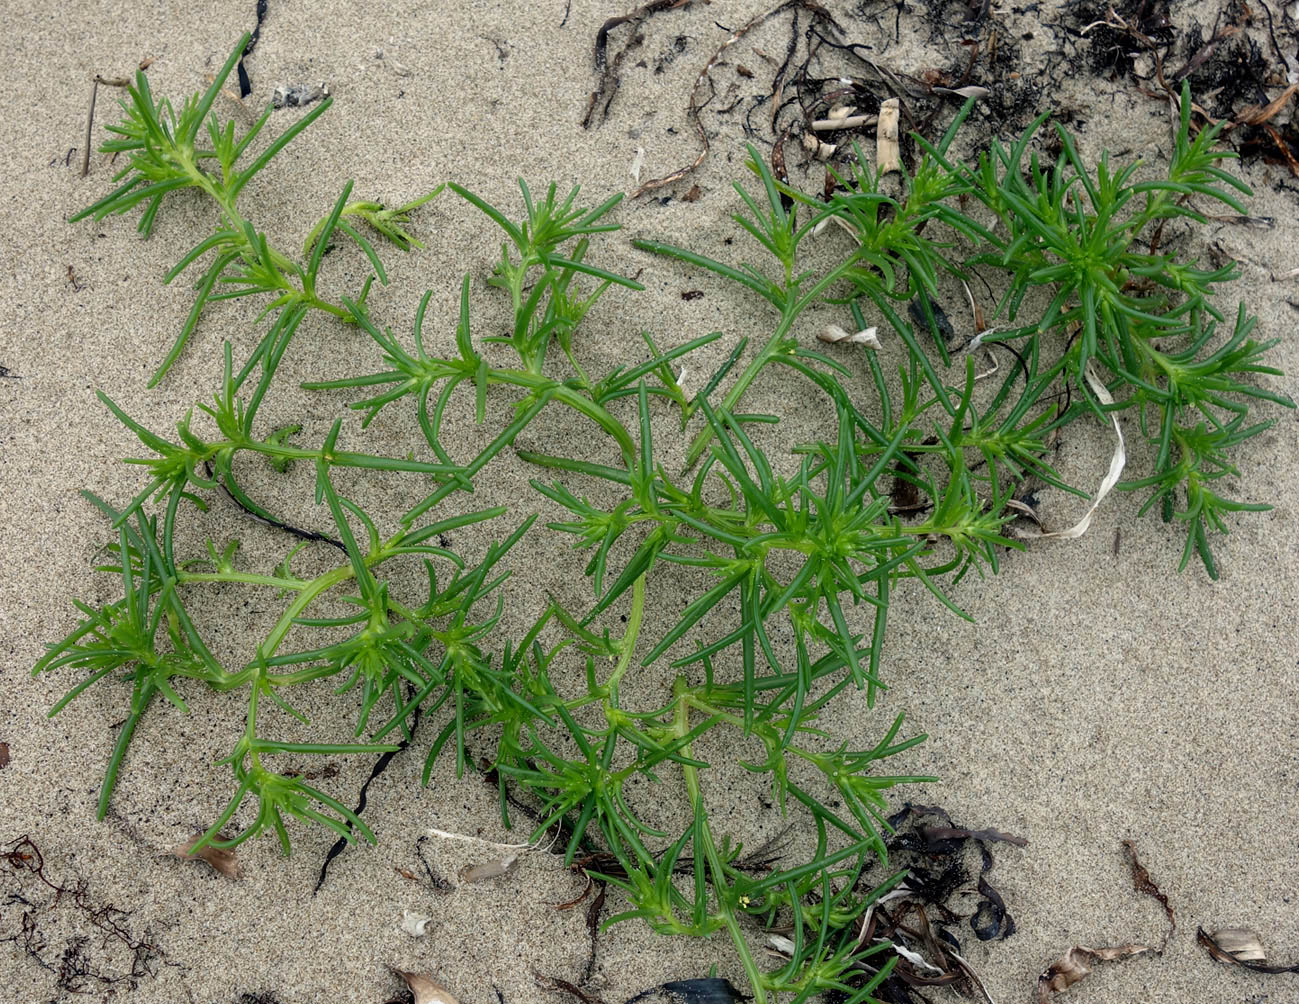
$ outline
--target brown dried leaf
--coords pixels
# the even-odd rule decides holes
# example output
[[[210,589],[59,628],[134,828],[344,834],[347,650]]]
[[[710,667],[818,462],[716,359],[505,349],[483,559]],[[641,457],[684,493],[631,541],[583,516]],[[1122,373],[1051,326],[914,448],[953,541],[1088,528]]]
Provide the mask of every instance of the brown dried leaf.
[[[466,884],[482,881],[503,876],[511,873],[517,868],[518,860],[518,853],[511,853],[500,858],[461,869],[458,876],[461,883]]]
[[[458,1000],[440,984],[427,974],[423,973],[409,972],[394,968],[393,971],[404,980],[414,999],[414,1004],[459,1004]]]
[[[0,742],[0,768],[6,767],[10,761],[10,748],[8,742]]]
[[[1210,936],[1201,928],[1197,928],[1197,942],[1203,946],[1214,959],[1225,964],[1237,965],[1255,972],[1270,974],[1289,973],[1299,973],[1299,964],[1289,965],[1278,965],[1266,964],[1266,954],[1256,933],[1246,929],[1223,929]]]
[[[1093,949],[1082,946],[1074,946],[1040,975],[1038,985],[1038,1003],[1043,1004],[1049,1000],[1051,994],[1061,992],[1086,977],[1091,971],[1091,966],[1100,961],[1111,961],[1153,951],[1149,946],[1129,944],[1120,946]]]
[[[187,860],[203,860],[215,870],[231,879],[241,879],[241,871],[236,854],[233,850],[217,847],[207,844],[195,851],[191,850],[200,838],[201,833],[189,841],[172,849],[170,853],[174,856]],[[224,834],[218,834],[217,839],[225,840],[229,838]]]

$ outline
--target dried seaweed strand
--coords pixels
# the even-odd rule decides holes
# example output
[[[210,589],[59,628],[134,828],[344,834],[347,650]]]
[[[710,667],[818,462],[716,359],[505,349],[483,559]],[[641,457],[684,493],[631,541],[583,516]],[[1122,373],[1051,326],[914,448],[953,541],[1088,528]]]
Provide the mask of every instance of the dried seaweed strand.
[[[649,180],[631,193],[630,198],[636,198],[646,193],[680,181],[699,167],[706,158],[709,151],[708,136],[700,118],[700,112],[707,103],[699,101],[700,86],[707,78],[711,86],[710,73],[727,50],[752,30],[783,11],[793,8],[803,8],[828,17],[828,13],[812,0],[787,0],[777,6],[758,16],[736,30],[721,44],[698,74],[691,89],[687,112],[687,117],[694,125],[702,147],[697,157],[688,165],[661,177]]]

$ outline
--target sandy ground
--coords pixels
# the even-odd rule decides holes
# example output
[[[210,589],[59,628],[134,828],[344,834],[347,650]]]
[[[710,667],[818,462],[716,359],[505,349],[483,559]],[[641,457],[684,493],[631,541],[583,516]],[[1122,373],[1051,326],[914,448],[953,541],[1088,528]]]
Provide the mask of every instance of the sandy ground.
[[[0,180],[0,364],[0,494],[4,691],[0,729],[10,760],[0,771],[0,842],[30,835],[53,882],[82,889],[38,916],[46,960],[84,959],[101,971],[129,972],[133,953],[103,931],[109,921],[155,948],[137,981],[82,984],[89,997],[136,1002],[382,1002],[400,989],[388,966],[431,971],[467,1004],[566,999],[537,988],[534,972],[579,981],[590,945],[580,910],[554,910],[583,886],[552,855],[530,853],[512,875],[438,897],[400,872],[421,873],[414,843],[430,826],[507,842],[491,790],[440,765],[430,789],[418,785],[428,726],[371,788],[365,816],[380,844],[347,850],[312,896],[328,835],[296,826],[290,860],[266,840],[243,848],[239,883],[163,855],[213,818],[229,794],[228,772],[214,765],[240,727],[241,702],[195,693],[190,717],[160,706],[135,739],[107,821],[93,819],[99,780],[130,696],[125,685],[97,687],[52,721],[44,713],[73,681],[28,675],[45,644],[74,626],[73,597],[105,601],[113,582],[87,573],[109,532],[79,489],[122,503],[142,485],[139,469],[116,462],[141,448],[93,396],[102,389],[145,425],[163,431],[214,390],[223,337],[246,348],[255,336],[251,309],[215,308],[164,385],[146,391],[148,375],[190,308],[188,291],[160,279],[213,217],[197,200],[174,200],[146,243],[130,218],[68,226],[65,217],[109,191],[112,169],[98,153],[79,176],[90,78],[126,74],[148,56],[154,93],[183,95],[201,87],[254,17],[254,3],[65,5],[10,0],[4,20],[11,62],[0,130],[6,168]],[[1299,1001],[1299,977],[1255,975],[1215,965],[1195,943],[1195,927],[1254,926],[1276,959],[1299,960],[1293,835],[1299,816],[1295,626],[1299,609],[1295,414],[1277,412],[1278,426],[1242,451],[1239,493],[1277,508],[1242,520],[1219,549],[1222,581],[1173,570],[1182,539],[1155,519],[1136,519],[1137,499],[1111,496],[1087,537],[1008,556],[998,577],[966,580],[955,593],[975,623],[957,621],[918,588],[898,591],[884,665],[891,688],[876,713],[849,699],[828,727],[847,738],[873,744],[890,715],[905,709],[909,728],[930,735],[901,768],[943,779],[896,796],[945,805],[959,822],[1026,835],[1028,847],[1000,849],[995,879],[1020,928],[1005,942],[962,944],[996,1002],[1031,1000],[1040,969],[1073,944],[1159,943],[1165,926],[1158,904],[1133,892],[1119,846],[1130,838],[1179,915],[1165,954],[1102,967],[1062,998],[1080,1003]],[[515,176],[582,184],[592,203],[634,186],[628,169],[641,148],[646,178],[689,163],[698,148],[682,109],[695,74],[731,28],[766,9],[761,2],[719,2],[661,15],[645,27],[644,68],[629,60],[606,124],[583,131],[595,31],[619,6],[579,0],[526,4],[272,3],[249,67],[257,109],[279,84],[329,84],[336,105],[247,192],[245,212],[292,247],[351,177],[359,193],[397,202],[450,178],[516,208]],[[585,327],[584,360],[638,360],[643,325],[670,345],[718,328],[725,336],[700,372],[742,337],[769,331],[762,305],[691,271],[639,254],[618,234],[598,246],[606,267],[641,273],[649,293],[606,300]],[[426,252],[387,255],[393,284],[370,301],[378,317],[406,331],[421,290],[433,288],[429,327],[449,345],[460,276],[469,271],[480,295],[497,237],[462,204],[444,197],[419,218]],[[1277,365],[1297,374],[1295,285],[1270,278],[1296,265],[1294,193],[1275,189],[1277,168],[1243,168],[1272,230],[1215,225],[1205,239],[1243,265],[1236,293],[1257,312]],[[712,117],[713,153],[691,180],[657,195],[701,187],[699,201],[640,199],[617,210],[627,235],[662,237],[734,261],[731,180],[743,174],[739,124]],[[590,990],[613,1003],[664,980],[737,971],[727,944],[662,939],[628,923],[602,935]],[[1081,143],[1155,155],[1167,139],[1167,109],[1120,84],[1091,78],[1039,96],[1093,122]],[[23,948],[23,903],[52,897],[33,877],[4,876],[0,918],[0,1001],[73,1000]],[[511,583],[511,623],[521,623],[547,589],[578,598],[583,587],[562,541],[539,528]],[[302,336],[294,377],[366,371],[374,362],[352,333],[313,319]],[[893,68],[914,73],[928,65],[919,41],[929,29],[909,7],[891,49],[876,24],[835,3],[835,12]],[[212,595],[208,624],[220,650],[234,652],[271,613],[272,600],[232,592]],[[218,500],[201,533],[242,539],[249,566],[271,567],[286,542]],[[739,781],[717,806],[728,830],[752,844],[780,825]],[[756,388],[751,408],[787,413],[796,440],[820,429],[800,390],[768,382]],[[511,456],[485,474],[481,497],[532,508],[528,467]],[[336,412],[337,398],[288,392],[274,406],[318,441]],[[1080,484],[1098,481],[1109,449],[1100,433],[1070,440],[1060,464]],[[427,859],[446,875],[484,855],[475,844],[425,841]],[[378,453],[410,441],[407,414],[376,422],[364,442]],[[328,789],[350,803],[372,760],[340,765]],[[563,435],[578,456],[602,447],[560,416],[531,436]],[[341,736],[352,712],[320,700],[308,707]],[[422,940],[399,929],[403,909],[433,915]],[[354,290],[361,262],[341,262],[335,290]],[[1047,495],[1047,516],[1064,522],[1078,502]],[[101,88],[96,145],[116,95]],[[360,485],[361,499],[382,506],[387,488]],[[778,48],[788,28],[745,43]],[[467,531],[456,541],[472,552],[488,537]],[[499,318],[484,295],[483,332]],[[1019,32],[1034,13],[1004,13]],[[460,418],[470,444],[485,435]],[[763,65],[750,48],[733,58]],[[1283,46],[1295,43],[1277,14]],[[1272,384],[1295,393],[1293,375]]]

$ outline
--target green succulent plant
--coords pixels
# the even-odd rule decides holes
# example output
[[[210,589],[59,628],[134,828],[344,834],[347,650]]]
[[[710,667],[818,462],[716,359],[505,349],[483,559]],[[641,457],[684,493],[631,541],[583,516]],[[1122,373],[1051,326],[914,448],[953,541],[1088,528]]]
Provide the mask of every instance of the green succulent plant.
[[[390,210],[342,191],[295,261],[238,212],[245,184],[330,105],[323,101],[249,160],[270,111],[241,137],[211,109],[243,41],[209,88],[174,111],[139,73],[106,149],[130,155],[120,187],[72,219],[143,209],[139,229],[148,233],[167,193],[195,188],[215,202],[213,231],[180,259],[166,282],[206,258],[191,314],[152,378],[162,380],[214,299],[263,296],[265,333],[239,366],[227,342],[218,392],[196,407],[217,433],[205,439],[184,415],[172,440],[144,428],[101,392],[101,400],[148,449],[146,486],[121,508],[87,493],[117,533],[105,571],[121,578],[121,596],[98,607],[77,603],[83,619],[34,669],[80,674],[51,715],[95,685],[129,688],[129,714],[109,757],[98,806],[104,815],[139,725],[163,699],[181,713],[193,687],[245,695],[247,723],[224,757],[235,791],[197,843],[230,847],[269,831],[289,853],[288,817],[373,841],[371,829],[338,799],[271,765],[278,755],[378,754],[414,737],[417,711],[433,724],[424,776],[447,754],[461,773],[483,758],[497,774],[505,823],[511,794],[534,806],[534,838],[560,827],[565,858],[620,889],[626,905],[607,922],[639,919],[663,935],[728,935],[756,1000],[807,1000],[828,989],[865,1002],[890,970],[886,945],[861,945],[856,922],[902,875],[867,889],[866,872],[889,854],[884,792],[923,779],[879,771],[924,736],[903,737],[901,714],[880,723],[878,741],[859,747],[826,731],[823,714],[853,690],[874,706],[885,683],[885,622],[897,583],[913,578],[961,617],[948,588],[965,575],[998,571],[1017,511],[1008,503],[1034,479],[1075,492],[1052,467],[1049,441],[1072,422],[1132,409],[1152,446],[1152,470],[1125,483],[1189,530],[1182,565],[1196,552],[1216,576],[1208,539],[1232,512],[1265,507],[1223,499],[1212,485],[1234,470],[1227,452],[1271,424],[1249,420],[1252,403],[1293,404],[1254,380],[1271,373],[1242,304],[1228,334],[1211,297],[1235,270],[1197,268],[1149,236],[1171,218],[1204,222],[1188,196],[1236,207],[1247,190],[1222,168],[1213,128],[1191,135],[1188,91],[1168,172],[1146,179],[1140,165],[1086,167],[1063,129],[1060,155],[1046,164],[1032,147],[1041,119],[1008,149],[996,143],[971,166],[950,154],[970,103],[899,185],[888,185],[860,152],[832,198],[815,199],[778,180],[751,147],[757,193],[735,186],[744,208],[736,217],[766,264],[730,264],[654,240],[632,242],[674,267],[710,270],[773,311],[773,333],[753,352],[743,340],[689,399],[672,366],[724,334],[717,331],[663,351],[647,332],[641,359],[594,378],[580,365],[583,323],[602,296],[642,294],[641,284],[591,262],[596,239],[615,232],[616,195],[589,209],[551,183],[539,199],[522,180],[519,221],[459,184],[446,186],[505,234],[486,295],[507,297],[514,321],[505,336],[476,336],[470,276],[463,277],[453,354],[439,355],[423,336],[430,293],[420,303],[407,341],[371,316],[367,291],[327,300],[321,292],[324,250],[341,233],[387,278],[376,250],[352,223],[363,222],[403,251],[421,247],[411,214],[443,188]],[[324,408],[346,394],[363,430],[384,409],[406,409],[419,436],[408,457],[340,449],[342,416],[317,446],[292,445],[302,426],[265,429],[260,415],[303,317],[313,309],[335,316],[378,353],[372,373],[311,380]],[[591,600],[579,611],[547,597],[522,638],[501,639],[511,556],[535,535],[536,512],[496,505],[462,511],[479,473],[508,448],[538,470],[531,487],[566,516],[548,525],[581,552]],[[812,841],[804,860],[748,866],[740,840],[710,817],[705,794],[720,766],[700,758],[702,748],[762,750],[740,764],[769,783],[773,800]],[[758,440],[775,417],[741,412],[745,392],[775,366],[809,383],[834,413],[833,435],[777,457]],[[935,337],[941,283],[978,275],[1002,278],[995,329],[978,335],[1016,360],[998,383],[983,382],[970,352]],[[236,540],[178,557],[178,530],[217,491],[293,538],[276,568],[244,569]],[[221,665],[208,646],[200,586],[215,582],[281,597],[282,613],[242,665]],[[237,458],[314,465],[314,502],[333,526],[328,534],[296,530],[242,484]],[[865,329],[868,313],[902,344],[895,370],[878,350],[858,349],[862,382],[841,357],[801,346],[794,327],[811,305],[838,302]],[[321,680],[356,707],[355,733],[345,741],[277,740],[278,712],[309,726],[289,695]],[[608,436],[614,462],[515,448],[519,435],[553,404]],[[428,492],[401,514],[372,513],[339,492],[335,472],[348,467],[381,477],[421,479]],[[513,395],[510,421],[473,457],[458,457],[442,425],[459,408],[485,420],[488,396]],[[805,266],[801,245],[833,216],[853,235],[846,254],[820,271]],[[687,822],[677,834],[648,823],[641,791],[677,790]],[[792,929],[789,961],[766,970],[751,945],[764,924]],[[654,666],[673,681],[655,705],[627,702],[622,683]],[[448,531],[490,522],[500,538],[472,557],[445,541]],[[646,600],[661,589],[693,589],[676,617],[659,623]],[[694,429],[685,471],[666,470],[662,437]],[[314,576],[294,572],[295,557],[324,543],[343,557]],[[413,599],[397,580],[409,564],[422,565],[425,590]],[[1099,400],[1084,374],[1100,371],[1113,403]]]

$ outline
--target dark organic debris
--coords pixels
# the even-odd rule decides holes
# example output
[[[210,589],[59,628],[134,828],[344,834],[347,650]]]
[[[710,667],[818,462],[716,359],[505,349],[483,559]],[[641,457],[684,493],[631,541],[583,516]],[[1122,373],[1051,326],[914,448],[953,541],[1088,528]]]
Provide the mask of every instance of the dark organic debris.
[[[948,826],[950,827],[921,827],[921,832],[930,843],[931,848],[936,847],[942,842],[955,840],[959,842],[969,838],[984,842],[1005,842],[1021,847],[1027,846],[1028,839],[991,829],[974,830]],[[934,850],[930,853],[942,853],[942,850]]]
[[[277,528],[303,540],[326,543],[346,554],[346,548],[342,542],[328,535],[296,527],[273,517],[269,512],[252,502],[233,480],[228,471],[223,478],[216,477],[210,461],[205,461],[205,473],[209,479],[215,479],[228,499],[247,514],[260,523]]]
[[[9,764],[11,758],[10,753],[10,748],[8,742],[0,742],[0,770]],[[7,370],[0,376],[7,376]]]
[[[949,350],[957,344],[957,336],[950,320],[940,305],[922,291],[908,305],[908,315],[914,324],[929,331],[937,343]]]
[[[1257,933],[1246,929],[1222,929],[1211,935],[1197,927],[1197,942],[1204,947],[1215,960],[1221,963],[1243,967],[1252,971],[1266,974],[1299,973],[1299,963],[1288,965],[1266,963],[1266,954]]]
[[[627,1000],[624,1004],[635,1004],[640,1001],[661,1002],[675,1004],[727,1004],[752,999],[739,992],[726,978],[701,978],[667,982],[648,989]]]
[[[1131,0],[1113,5],[1084,0],[1067,6],[1066,29],[1089,50],[1093,66],[1115,80],[1130,75],[1137,81],[1137,90],[1156,101],[1178,103],[1178,84],[1188,80],[1197,99],[1191,105],[1196,118],[1210,125],[1221,122],[1240,154],[1287,166],[1292,175],[1299,176],[1299,123],[1293,114],[1284,122],[1282,114],[1298,92],[1289,60],[1277,40],[1271,8],[1261,4],[1268,22],[1264,27],[1255,10],[1242,0],[1228,0],[1209,27],[1192,20],[1185,29],[1172,25],[1168,0]],[[1270,95],[1268,89],[1280,87],[1280,94]]]
[[[607,52],[609,32],[622,25],[629,24],[636,26],[654,14],[690,5],[694,0],[653,0],[626,14],[608,18],[598,30],[594,44],[594,66],[599,79],[588,100],[588,106],[581,125],[586,129],[590,128],[598,106],[601,123],[607,117],[610,104],[620,84],[618,71],[626,54],[643,43],[643,37],[635,30],[632,37],[610,63]]]
[[[1155,899],[1162,905],[1170,925],[1159,951],[1161,953],[1176,929],[1176,920],[1174,912],[1167,898],[1159,889],[1150,877],[1148,872],[1138,859],[1135,843],[1131,840],[1124,840],[1122,844],[1128,858],[1133,881],[1134,889]]]
[[[694,125],[701,148],[695,159],[689,164],[666,175],[648,180],[630,194],[633,199],[648,192],[677,182],[688,176],[704,162],[709,150],[708,134],[700,117],[701,111],[716,97],[716,86],[711,76],[712,70],[720,64],[726,51],[753,30],[777,15],[793,10],[791,43],[784,63],[780,65],[772,82],[772,92],[768,99],[772,110],[772,128],[776,127],[774,117],[782,103],[787,74],[797,42],[800,10],[811,14],[813,24],[821,27],[824,31],[842,34],[842,28],[824,7],[812,0],[786,0],[731,32],[699,72],[690,90],[686,116]],[[817,45],[809,34],[809,46]],[[822,36],[818,34],[814,37],[819,40]]]
[[[1176,43],[1176,36],[1170,17],[1170,3],[1166,0],[1131,0],[1111,5],[1102,0],[1094,3],[1078,3],[1066,7],[1066,21],[1088,45],[1087,49],[1091,68],[1112,80],[1133,72],[1136,60],[1142,52],[1151,53],[1160,63],[1168,57]]]
[[[240,98],[247,98],[250,94],[252,89],[250,80],[243,62],[252,53],[260,38],[260,33],[267,14],[268,0],[257,0],[255,12],[256,23],[237,65],[237,73],[240,90]]]
[[[920,866],[913,867],[907,883],[921,893],[922,901],[932,905],[941,905],[960,887],[968,881],[968,874],[957,856],[968,840],[977,841],[981,856],[981,865],[976,888],[981,899],[970,919],[970,926],[979,940],[1003,940],[1015,932],[1016,926],[1000,892],[985,878],[995,865],[995,857],[986,845],[990,843],[1008,843],[1021,848],[1029,843],[1026,838],[992,829],[972,829],[954,825],[948,813],[938,806],[914,806],[909,803],[889,820],[896,830],[908,818],[912,818],[912,830],[904,832],[900,830],[892,843],[898,847],[921,853],[929,858],[947,859],[938,873]],[[943,825],[921,824],[918,819],[937,818]]]
[[[596,895],[588,907],[585,919],[591,944],[583,976],[585,981],[589,981],[594,973],[600,926],[600,915],[604,907],[606,896],[606,882],[594,883],[597,889]]]
[[[587,993],[580,988],[568,981],[558,977],[546,977],[534,972],[534,978],[538,985],[544,989],[566,993],[584,1004],[605,1004],[603,999]]]
[[[1005,939],[1015,932],[1016,928],[1015,922],[1007,910],[1003,899],[999,892],[986,881],[985,875],[993,866],[992,854],[984,847],[980,847],[983,858],[983,869],[979,877],[977,887],[979,894],[983,897],[970,921],[970,925],[977,938],[982,941]]]
[[[438,872],[424,857],[422,846],[424,842],[431,839],[428,835],[421,835],[417,840],[415,846],[415,852],[428,877],[430,885],[435,893],[444,895],[454,891],[455,886]]]
[[[969,915],[948,905],[955,895],[969,895],[972,874],[964,859],[969,841],[974,840],[982,858],[976,886],[980,901],[969,923],[981,940],[1003,939],[1014,933],[1015,925],[1003,898],[985,877],[995,862],[987,843],[1028,844],[1025,838],[993,829],[975,829],[955,825],[947,811],[937,806],[918,806],[908,803],[886,821],[894,834],[888,842],[891,863],[905,866],[863,915],[858,943],[892,941],[895,957],[889,977],[873,991],[873,998],[887,1004],[918,1004],[927,1000],[922,989],[948,985],[973,1000],[991,1001],[974,969],[964,960],[956,927]]]
[[[155,977],[164,950],[143,938],[134,937],[129,926],[130,913],[110,905],[96,905],[90,897],[88,884],[84,879],[67,886],[47,874],[43,854],[28,835],[6,843],[0,851],[0,883],[6,892],[0,904],[0,943],[12,942],[26,958],[53,976],[58,994],[115,996],[114,984],[135,990],[145,978]],[[95,931],[85,931],[86,923]]]

